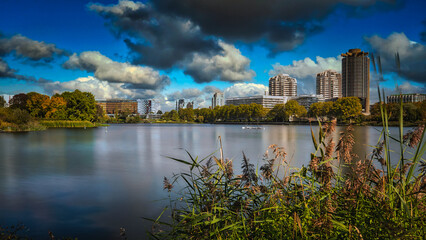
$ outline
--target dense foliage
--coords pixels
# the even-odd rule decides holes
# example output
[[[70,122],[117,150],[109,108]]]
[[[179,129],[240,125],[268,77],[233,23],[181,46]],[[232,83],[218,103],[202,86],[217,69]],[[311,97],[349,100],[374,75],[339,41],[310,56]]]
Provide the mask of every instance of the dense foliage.
[[[94,97],[91,93],[76,90],[72,92],[65,92],[61,94],[56,94],[51,97],[35,92],[31,92],[27,94],[23,93],[15,95],[10,101],[10,105],[8,108],[0,107],[0,130],[15,131],[40,130],[46,128],[39,124],[39,120],[60,120],[83,121],[96,122],[103,118],[103,110],[97,107]],[[50,125],[57,125],[64,126],[63,122],[59,124],[54,123]],[[49,125],[46,122],[45,126]]]
[[[232,105],[218,106],[213,109],[204,108],[202,109],[180,109],[179,111],[173,110],[162,115],[162,120],[173,121],[182,121],[206,123],[223,122],[247,122],[270,121],[276,121],[280,122],[284,121],[288,121],[290,116],[297,117],[302,117],[306,115],[306,109],[295,101],[291,100],[285,104],[278,104],[271,110],[266,109],[261,105],[255,103],[238,105],[239,106]]]
[[[380,138],[369,157],[358,157],[352,151],[354,143],[351,125],[341,134],[336,144],[333,139],[336,121],[320,126],[318,135],[312,134],[312,139],[315,151],[311,153],[309,166],[299,169],[291,168],[287,159],[285,150],[271,144],[264,157],[264,163],[258,170],[243,153],[242,174],[236,176],[232,160],[224,159],[221,147],[219,156],[208,157],[200,160],[189,155],[189,160],[173,159],[189,166],[188,171],[175,175],[172,180],[164,178],[164,188],[171,192],[176,181],[185,187],[170,195],[170,204],[171,214],[165,222],[161,216],[157,220],[152,219],[154,226],[150,235],[157,239],[423,239],[425,235],[426,217],[426,162],[422,157],[426,152],[426,145],[424,141],[425,129],[423,125],[403,135],[403,118],[400,114],[400,136],[389,136],[386,107],[382,106],[381,111],[383,127]],[[390,141],[397,141],[400,145],[400,149],[389,149]],[[393,156],[400,161],[396,164],[391,164],[391,151]]]

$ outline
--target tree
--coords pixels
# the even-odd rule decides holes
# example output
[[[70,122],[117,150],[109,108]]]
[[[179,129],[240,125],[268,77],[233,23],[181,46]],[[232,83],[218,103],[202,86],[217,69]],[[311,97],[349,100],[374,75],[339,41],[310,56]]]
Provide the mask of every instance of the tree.
[[[19,93],[21,94],[14,95],[12,99],[10,100],[9,105],[11,108],[15,109],[17,108],[22,109],[26,109],[26,106],[28,98],[27,94],[23,93]]]
[[[276,104],[267,114],[267,118],[270,120],[277,122],[283,122],[285,119],[286,121],[285,105],[283,104]]]
[[[182,120],[189,121],[193,121],[194,119],[194,112],[192,108],[186,108],[184,109],[179,109],[179,110],[178,114],[180,119]]]
[[[333,105],[333,111],[336,117],[337,117],[344,120],[352,118],[354,118],[360,115],[362,110],[362,106],[359,98],[355,97],[342,97],[344,98],[339,98]]]
[[[73,120],[83,120],[92,121],[96,120],[96,103],[93,94],[86,92],[82,92],[77,89],[73,92],[65,92],[60,95],[62,97],[66,100],[67,104],[67,115],[68,119]]]
[[[323,116],[323,103],[321,102],[316,102],[311,105],[309,109],[308,116],[313,117],[319,117]]]
[[[0,96],[0,108],[1,108],[5,107],[6,103],[6,102],[3,96]]]
[[[64,98],[61,97],[57,95],[51,97],[49,106],[47,111],[45,117],[49,119],[59,119],[64,120],[62,119],[67,119],[66,105],[67,103]]]
[[[160,109],[159,111],[158,109],[157,114],[163,114],[163,113]]]
[[[48,110],[50,103],[50,98],[49,96],[34,92],[31,92],[27,94],[28,98],[26,102],[26,108],[32,117],[39,118],[45,118],[45,116],[48,111]]]
[[[307,112],[305,108],[299,104],[296,100],[289,100],[285,105],[285,110],[286,120],[291,116],[300,117],[305,116]]]

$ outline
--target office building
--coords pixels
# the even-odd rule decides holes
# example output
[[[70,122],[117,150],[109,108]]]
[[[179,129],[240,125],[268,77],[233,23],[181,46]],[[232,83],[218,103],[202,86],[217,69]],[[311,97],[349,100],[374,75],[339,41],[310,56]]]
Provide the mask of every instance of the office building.
[[[161,107],[159,102],[153,99],[139,99],[137,100],[138,106],[138,112],[140,115],[157,114],[158,111],[161,110]]]
[[[310,95],[301,95],[297,97],[293,97],[292,100],[296,100],[299,104],[300,105],[304,106],[307,109],[305,110],[309,110],[310,106],[314,103],[319,102],[324,102],[324,98],[323,95],[318,95],[312,94]]]
[[[109,99],[107,100],[97,100],[96,103],[97,105],[101,106],[106,114],[117,114],[122,113],[137,114],[138,112],[138,102],[134,100],[116,99]]]
[[[178,112],[180,108],[181,109],[185,108],[185,99],[180,99],[176,101],[176,109]]]
[[[325,71],[317,74],[316,79],[316,94],[318,95],[322,95],[325,101],[330,100],[334,98],[338,98],[342,97],[342,75],[339,73],[333,70],[327,70]]]
[[[235,105],[235,106],[243,104],[249,104],[254,103],[262,105],[264,108],[271,109],[277,104],[285,104],[289,99],[289,97],[281,96],[275,96],[261,95],[259,96],[242,97],[228,98],[226,100],[226,105]]]
[[[297,79],[293,78],[286,74],[280,74],[269,79],[269,95],[272,96],[278,96],[295,97],[297,94]]]
[[[387,103],[400,103],[400,100],[402,96],[402,99],[403,103],[406,103],[421,102],[425,100],[426,100],[426,94],[413,93],[411,94],[404,94],[400,95],[398,94],[387,96]]]
[[[224,94],[219,92],[217,92],[213,94],[212,103],[212,108],[215,108],[217,106],[221,106],[225,105],[225,103]]]
[[[342,58],[342,97],[356,97],[360,98],[364,113],[369,114],[370,106],[370,60],[368,56],[368,52],[364,52],[359,49],[351,49],[346,53],[341,54]]]

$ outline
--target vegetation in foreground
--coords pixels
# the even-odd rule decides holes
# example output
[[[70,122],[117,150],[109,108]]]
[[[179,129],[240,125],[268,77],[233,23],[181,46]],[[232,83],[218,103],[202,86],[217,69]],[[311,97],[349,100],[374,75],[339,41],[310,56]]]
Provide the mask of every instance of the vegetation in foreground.
[[[336,121],[320,126],[319,135],[312,134],[312,140],[316,150],[311,154],[310,165],[297,170],[290,167],[284,150],[274,145],[270,146],[264,156],[264,163],[258,170],[243,153],[242,175],[235,175],[232,160],[225,159],[221,148],[219,157],[209,157],[200,160],[189,155],[189,160],[173,159],[189,166],[189,170],[174,176],[172,180],[164,178],[164,188],[170,192],[177,180],[186,186],[177,192],[176,197],[170,198],[171,218],[164,220],[160,217],[155,220],[151,237],[158,239],[423,239],[426,233],[426,163],[422,156],[426,151],[424,140],[425,129],[423,125],[403,135],[403,115],[401,110],[399,117],[399,136],[390,136],[388,126],[389,113],[386,105],[382,104],[380,109],[383,127],[380,138],[370,157],[366,159],[357,156],[351,151],[354,143],[351,125],[342,133],[337,143],[333,141],[332,135],[335,130]],[[400,149],[389,149],[390,141],[398,141]],[[391,163],[391,155],[400,159],[396,165]]]

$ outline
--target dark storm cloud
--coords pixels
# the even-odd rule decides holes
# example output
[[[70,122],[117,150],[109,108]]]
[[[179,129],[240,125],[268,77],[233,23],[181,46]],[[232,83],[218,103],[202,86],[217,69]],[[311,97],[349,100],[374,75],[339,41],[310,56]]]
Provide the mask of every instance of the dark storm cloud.
[[[214,86],[206,86],[203,88],[203,92],[207,93],[208,94],[219,93],[223,92],[220,89]]]
[[[144,4],[140,2],[125,1],[121,1],[116,5],[110,6],[106,6],[99,4],[90,4],[89,8],[105,18],[109,20],[109,25],[112,31],[118,35],[125,33],[137,40],[126,39],[125,42],[130,49],[137,54],[135,59],[135,63],[148,65],[164,69],[170,68],[178,62],[190,57],[195,52],[207,54],[220,50],[216,41],[209,39],[200,31],[199,27],[195,25],[187,19],[173,15],[167,15],[157,12],[148,4]]]
[[[421,41],[426,42],[426,30],[422,32],[420,34]],[[426,21],[425,19],[422,23],[425,29],[426,29]]]
[[[420,83],[426,84],[426,49],[425,45],[411,41],[407,37],[404,33],[394,33],[385,38],[376,35],[374,36],[365,38],[366,42],[370,45],[371,49],[375,56],[380,56],[383,72],[394,72],[407,79]],[[400,57],[400,70],[398,70],[395,61],[395,54],[398,53]]]
[[[30,76],[26,76],[17,74],[17,70],[10,68],[10,67],[1,57],[0,59],[0,79],[3,78],[9,78],[23,81],[31,83],[36,83],[43,84],[47,82],[49,82],[50,81],[42,78],[37,79],[34,77]]]
[[[63,50],[59,49],[53,44],[32,40],[24,36],[20,35],[15,35],[9,38],[5,37],[4,35],[0,35],[0,56],[5,56],[10,54],[14,54],[17,57],[27,58],[31,60],[36,61],[43,60],[47,62],[53,60],[54,56],[57,55],[59,56],[68,54]]]
[[[184,89],[181,91],[177,91],[167,95],[169,101],[174,101],[180,99],[195,99],[203,95],[204,94],[201,90],[194,88],[187,88],[189,89]]]
[[[337,8],[340,7],[345,10],[347,14],[354,15],[362,9],[363,11],[368,10],[386,8],[390,6],[397,6],[396,1],[390,0],[369,0],[365,1],[349,0],[306,0],[302,1],[286,0],[271,0],[267,1],[255,0],[218,0],[214,1],[208,0],[156,0],[152,3],[160,12],[189,19],[194,23],[198,25],[205,34],[222,37],[229,41],[239,40],[248,43],[263,41],[270,50],[272,54],[283,51],[290,50],[303,42],[306,37],[321,30],[321,21]]]

